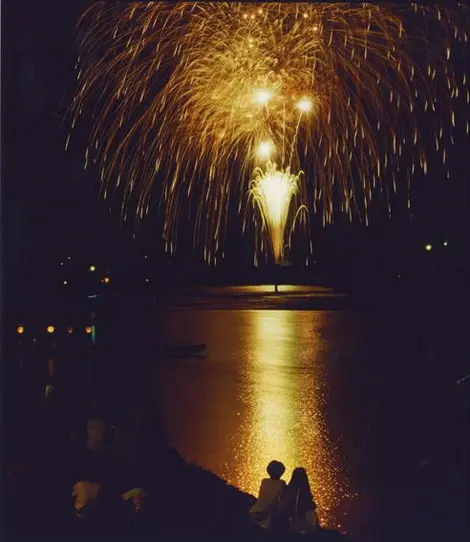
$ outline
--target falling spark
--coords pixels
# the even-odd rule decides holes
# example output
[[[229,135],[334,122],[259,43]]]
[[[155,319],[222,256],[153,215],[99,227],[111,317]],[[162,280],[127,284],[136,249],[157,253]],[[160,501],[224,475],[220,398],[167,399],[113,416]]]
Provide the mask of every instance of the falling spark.
[[[161,198],[168,251],[175,251],[180,213],[189,207],[195,220],[195,241],[204,247],[207,259],[222,248],[232,200],[238,200],[234,208],[245,209],[253,170],[276,158],[280,172],[303,171],[301,193],[313,195],[306,204],[310,215],[319,214],[323,224],[329,224],[340,209],[351,219],[356,216],[368,224],[372,181],[381,189],[375,192],[386,200],[393,173],[405,179],[425,148],[423,129],[437,132],[445,122],[447,138],[458,123],[457,115],[446,113],[459,87],[469,103],[470,97],[463,78],[453,75],[453,39],[467,41],[463,17],[458,15],[466,6],[449,9],[425,4],[286,3],[224,2],[96,2],[80,17],[80,55],[77,63],[78,87],[69,112],[73,127],[85,111],[94,119],[85,164],[96,162],[104,188],[122,191],[122,213],[135,204],[137,216],[145,216],[153,193]],[[432,43],[422,19],[425,15],[435,34]],[[410,114],[403,116],[399,108],[407,103]],[[421,121],[423,108],[433,125]],[[272,145],[260,152],[260,141]],[[379,177],[371,179],[367,173],[376,171]]]

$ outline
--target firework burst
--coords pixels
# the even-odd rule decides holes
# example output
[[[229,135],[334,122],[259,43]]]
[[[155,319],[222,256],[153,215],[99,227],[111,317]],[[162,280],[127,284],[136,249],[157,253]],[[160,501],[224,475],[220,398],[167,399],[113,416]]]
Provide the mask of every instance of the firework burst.
[[[293,198],[299,193],[299,182],[302,172],[296,175],[291,174],[289,170],[280,171],[272,164],[268,164],[266,171],[260,168],[255,170],[249,193],[257,210],[259,210],[261,221],[261,233],[263,237],[261,241],[261,250],[264,243],[269,243],[273,254],[275,263],[280,265],[283,261],[286,229],[289,223],[289,216],[293,215],[291,227],[292,232],[297,215],[303,210],[308,210],[303,205],[293,209],[291,205]]]
[[[132,202],[140,219],[148,212],[153,185],[157,179],[165,215],[165,236],[168,250],[175,250],[178,218],[182,208],[194,210],[195,241],[200,240],[209,261],[219,253],[229,214],[229,203],[237,200],[239,213],[245,205],[254,169],[265,165],[267,155],[280,171],[304,171],[302,193],[311,215],[322,217],[324,224],[332,222],[336,208],[351,218],[359,215],[367,224],[369,204],[375,194],[385,198],[401,184],[409,198],[411,177],[418,168],[427,173],[427,138],[445,163],[456,120],[452,102],[460,95],[469,99],[466,77],[456,79],[451,62],[453,40],[467,41],[466,31],[453,22],[449,11],[436,6],[327,3],[152,2],[148,3],[96,2],[82,17],[77,93],[71,108],[72,128],[89,103],[94,105],[94,124],[84,161],[98,163],[105,197],[117,189],[123,191],[123,212]],[[427,121],[425,134],[419,131],[424,114],[432,118],[432,126]],[[433,47],[427,36],[438,36]]]

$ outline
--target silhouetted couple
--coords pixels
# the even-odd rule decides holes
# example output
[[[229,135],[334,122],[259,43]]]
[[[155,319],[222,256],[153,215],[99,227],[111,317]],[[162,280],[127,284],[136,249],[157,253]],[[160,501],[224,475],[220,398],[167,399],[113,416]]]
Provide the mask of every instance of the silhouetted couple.
[[[266,469],[270,477],[262,480],[257,501],[251,509],[250,514],[253,520],[262,527],[266,529],[283,530],[289,530],[303,534],[310,533],[315,530],[318,524],[316,509],[317,508],[312,495],[307,474],[304,468],[295,468],[288,486],[281,478],[285,471],[285,466],[277,461],[271,461]]]

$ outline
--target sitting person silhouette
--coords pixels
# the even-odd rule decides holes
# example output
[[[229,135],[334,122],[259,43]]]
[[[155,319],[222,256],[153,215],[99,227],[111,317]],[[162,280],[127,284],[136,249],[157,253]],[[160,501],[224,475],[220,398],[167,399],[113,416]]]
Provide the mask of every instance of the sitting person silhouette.
[[[303,468],[295,468],[289,483],[282,495],[279,504],[280,514],[289,521],[290,529],[295,532],[301,534],[306,534],[310,533],[316,529],[318,525],[318,520],[316,510],[317,507],[312,495],[306,470]]]
[[[253,521],[265,529],[276,528],[277,524],[279,505],[280,498],[286,487],[286,483],[281,478],[285,471],[285,467],[280,461],[271,461],[267,467],[267,471],[270,477],[262,480],[257,501],[250,510],[250,515]]]

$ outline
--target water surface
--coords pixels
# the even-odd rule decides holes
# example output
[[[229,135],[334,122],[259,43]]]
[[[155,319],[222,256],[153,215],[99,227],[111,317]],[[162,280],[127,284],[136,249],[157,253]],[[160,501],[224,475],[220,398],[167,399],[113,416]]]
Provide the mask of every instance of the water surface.
[[[199,310],[184,308],[167,308],[159,321],[155,340],[206,342],[207,348],[206,357],[196,359],[173,359],[159,364],[159,384],[162,415],[167,425],[171,442],[187,460],[203,465],[242,490],[256,494],[268,463],[275,457],[287,466],[286,479],[296,466],[304,466],[309,473],[322,520],[330,526],[343,527],[349,507],[357,492],[349,475],[363,447],[370,410],[374,408],[377,398],[374,390],[381,370],[370,373],[359,388],[350,373],[360,374],[364,368],[364,342],[374,330],[374,317],[358,313],[310,311],[258,310]],[[383,352],[377,354],[377,364],[384,361]]]

